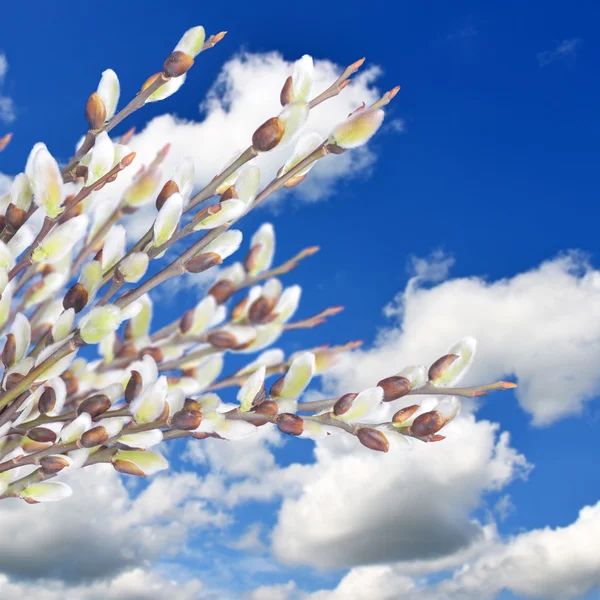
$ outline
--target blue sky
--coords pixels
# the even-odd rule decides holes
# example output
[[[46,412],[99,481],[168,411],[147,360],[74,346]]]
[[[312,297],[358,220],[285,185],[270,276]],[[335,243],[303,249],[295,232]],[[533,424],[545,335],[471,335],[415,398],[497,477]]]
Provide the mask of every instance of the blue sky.
[[[267,219],[276,226],[278,260],[286,259],[305,246],[319,244],[321,252],[300,265],[285,281],[303,286],[300,316],[308,316],[327,306],[344,305],[345,311],[318,329],[289,333],[282,344],[287,353],[322,343],[364,339],[366,353],[343,365],[323,385],[335,392],[378,378],[360,364],[386,363],[392,353],[414,350],[419,356],[397,358],[413,362],[445,352],[451,334],[479,333],[483,365],[472,376],[516,379],[520,393],[494,394],[466,412],[477,421],[497,424],[496,436],[509,431],[509,447],[524,460],[507,459],[512,475],[499,476],[499,484],[475,484],[472,497],[454,506],[461,518],[496,528],[494,544],[533,530],[567,527],[600,499],[600,482],[592,459],[600,453],[599,380],[597,306],[599,277],[597,143],[600,136],[597,27],[600,5],[592,2],[436,2],[398,3],[385,8],[354,2],[328,2],[312,8],[272,2],[222,4],[131,2],[86,7],[80,3],[13,3],[2,8],[0,52],[9,68],[0,77],[0,98],[10,98],[14,120],[0,121],[0,135],[12,130],[14,138],[0,157],[0,172],[10,177],[21,171],[33,143],[43,140],[60,163],[67,161],[84,130],[83,105],[105,68],[114,68],[121,82],[121,107],[156,69],[186,28],[202,23],[208,32],[229,31],[222,43],[199,57],[181,91],[167,100],[143,107],[115,131],[120,134],[134,124],[139,132],[155,117],[169,113],[183,121],[201,121],[212,114],[211,104],[202,103],[226,62],[277,52],[290,63],[306,53],[339,66],[363,57],[378,70],[358,89],[384,91],[400,84],[402,89],[387,111],[385,124],[363,157],[327,179],[327,167],[319,174],[330,187],[317,201],[304,197],[300,187],[244,219],[245,241]],[[244,596],[256,600],[299,598],[301,593],[336,588],[342,578],[365,562],[319,571],[297,557],[288,564],[269,548],[272,529],[289,532],[279,521],[284,494],[274,493],[269,502],[251,501],[223,509],[235,522],[229,527],[191,533],[186,543],[175,543],[145,557],[163,573],[175,568],[183,580],[198,578],[209,588],[225,588],[234,598],[253,593],[255,588],[296,582],[284,595]],[[415,567],[389,556],[393,577],[413,577],[425,590],[478,556],[468,556],[446,566]],[[287,439],[280,447],[269,439],[263,444],[282,470],[295,463],[314,465],[313,442]],[[169,288],[174,297],[155,296],[167,309],[154,311],[157,328],[196,303],[200,286]],[[184,461],[187,445],[180,441],[168,451],[175,472],[195,472],[204,483],[216,464],[209,456]],[[266,549],[237,551],[226,546],[259,521],[264,524],[259,534]],[[546,597],[542,587],[499,585],[489,597],[508,598]],[[572,409],[545,414],[543,407],[547,395],[560,394],[576,379],[586,381],[564,400]],[[414,257],[425,258],[429,266],[452,259],[439,279],[415,278]],[[591,584],[563,597],[596,598],[598,577]],[[209,147],[224,141],[201,135],[186,142]],[[233,70],[218,90],[235,88]],[[502,498],[510,508],[504,517],[494,508]],[[544,383],[545,370],[557,376],[556,386]],[[412,598],[410,591],[399,592],[384,598]],[[462,290],[473,285],[473,306]],[[440,598],[459,597],[440,587]],[[220,504],[204,497],[212,511]],[[237,575],[230,564],[241,561]],[[161,137],[153,133],[139,143]]]

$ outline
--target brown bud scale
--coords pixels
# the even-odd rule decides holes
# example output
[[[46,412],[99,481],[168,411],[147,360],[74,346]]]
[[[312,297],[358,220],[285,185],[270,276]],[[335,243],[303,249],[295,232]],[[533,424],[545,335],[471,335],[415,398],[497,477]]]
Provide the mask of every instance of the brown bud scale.
[[[431,412],[424,413],[416,417],[410,428],[412,435],[423,438],[436,433],[444,426],[445,422],[439,413],[435,411],[429,411]]]
[[[338,416],[344,414],[350,409],[354,400],[358,394],[354,393],[347,393],[339,398],[336,402],[333,407],[333,415]]]
[[[16,339],[14,334],[10,333],[6,335],[6,340],[2,354],[2,360],[4,367],[8,369],[8,368],[12,367],[15,362],[16,356]]]
[[[97,417],[111,408],[111,400],[105,394],[98,394],[83,400],[77,408],[77,414],[80,415],[85,412],[86,412],[93,418]]]
[[[27,212],[11,203],[7,207],[5,215],[6,223],[13,231],[17,231],[24,224],[27,219]]]
[[[38,409],[41,414],[46,414],[54,409],[56,402],[56,395],[55,390],[51,387],[46,387],[40,397],[38,404]]]
[[[56,433],[50,429],[43,427],[37,427],[27,432],[27,437],[36,442],[47,443],[49,442],[52,443],[56,441],[57,437]]]
[[[386,436],[380,431],[373,428],[363,427],[358,430],[356,434],[361,444],[370,449],[381,452],[388,452],[389,448],[389,442]]]
[[[379,381],[377,386],[382,388],[384,392],[383,401],[386,402],[392,401],[407,395],[411,390],[411,383],[406,377],[400,376],[392,376]]]
[[[76,283],[66,293],[63,300],[63,306],[65,310],[72,308],[74,309],[75,313],[81,312],[88,302],[88,293],[84,286],[80,283]]]
[[[412,405],[407,407],[406,407],[399,410],[394,414],[392,418],[392,422],[398,424],[403,423],[412,417],[412,415],[416,412],[419,407],[418,405]]]
[[[108,433],[104,427],[100,425],[92,428],[82,434],[80,441],[81,445],[85,448],[91,448],[103,444],[109,437]]]
[[[292,413],[281,413],[276,419],[276,423],[279,430],[286,434],[298,436],[304,431],[304,422],[302,418]]]
[[[293,101],[293,83],[292,76],[289,76],[286,80],[284,84],[280,93],[280,102],[282,106],[285,106]]]
[[[455,354],[448,354],[441,357],[434,362],[430,367],[428,373],[428,377],[431,382],[437,379],[445,372],[447,368],[457,360],[459,356]]]
[[[183,409],[174,414],[171,418],[171,425],[174,429],[187,430],[195,430],[201,424],[202,418],[202,414],[199,410]]]
[[[188,71],[194,63],[194,59],[190,56],[180,51],[174,51],[165,61],[163,68],[164,74],[168,77],[172,78],[175,77],[179,77]]]
[[[105,122],[107,113],[105,104],[100,96],[97,92],[93,92],[89,97],[86,103],[85,112],[85,116],[91,129],[93,130],[100,129]]]
[[[284,132],[284,126],[281,120],[277,116],[269,119],[258,128],[254,133],[252,137],[252,144],[255,150],[259,152],[266,152],[276,147],[282,139]]]

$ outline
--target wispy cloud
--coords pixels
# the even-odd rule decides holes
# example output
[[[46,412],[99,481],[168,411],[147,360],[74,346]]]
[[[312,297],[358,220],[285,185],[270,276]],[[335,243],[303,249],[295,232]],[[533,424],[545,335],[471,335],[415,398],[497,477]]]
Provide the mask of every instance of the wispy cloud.
[[[541,52],[537,54],[537,56],[540,67],[544,67],[558,60],[576,57],[582,40],[578,38],[573,38],[571,39],[565,39],[557,44],[554,49]]]
[[[16,117],[14,103],[10,97],[6,96],[1,93],[8,67],[8,62],[4,53],[0,53],[0,122],[9,123],[13,121]]]
[[[461,41],[470,40],[479,36],[479,32],[474,26],[470,25],[466,25],[454,31],[447,36],[447,41]]]

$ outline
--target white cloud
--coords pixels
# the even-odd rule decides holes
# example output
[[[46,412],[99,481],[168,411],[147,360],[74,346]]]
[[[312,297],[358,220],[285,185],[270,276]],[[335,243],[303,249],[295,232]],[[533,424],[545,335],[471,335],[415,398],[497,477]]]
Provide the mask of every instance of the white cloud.
[[[334,373],[334,380],[343,381],[349,389],[365,387],[409,364],[431,364],[454,341],[469,333],[478,339],[478,353],[467,382],[478,383],[515,376],[519,385],[516,393],[521,406],[532,414],[535,425],[548,425],[561,418],[578,413],[600,390],[600,271],[593,269],[580,254],[571,253],[542,264],[536,268],[513,277],[491,282],[475,277],[448,280],[431,288],[422,287],[420,278],[415,278],[387,309],[387,314],[398,317],[398,322],[381,333],[373,349],[356,352],[344,359]],[[507,402],[506,398],[498,394],[490,397],[489,402]],[[429,272],[439,269],[432,264]]]
[[[351,570],[340,582],[334,590],[316,592],[308,596],[312,600],[367,600],[374,597],[383,600],[394,600],[400,596],[407,600],[492,600],[504,589],[522,597],[549,599],[579,598],[600,586],[600,547],[597,543],[600,533],[600,503],[593,506],[584,507],[575,521],[566,527],[537,529],[518,535],[503,542],[497,539],[479,555],[464,563],[447,579],[435,584],[406,575],[403,565],[392,565],[360,567]]]
[[[169,597],[175,597],[179,600],[216,600],[217,596],[205,592],[202,582],[196,579],[185,582],[164,578],[150,570],[138,568],[124,572],[109,580],[77,585],[71,585],[55,580],[46,580],[34,583],[12,580],[0,574],[0,595],[5,599],[34,600],[64,600],[64,598],[75,598],[79,600],[162,600]]]
[[[485,539],[485,528],[471,517],[471,512],[480,504],[482,495],[488,490],[499,489],[527,470],[525,458],[510,447],[507,432],[496,438],[497,426],[486,421],[476,421],[471,414],[458,418],[448,429],[448,440],[438,444],[417,444],[409,455],[392,450],[385,455],[366,450],[352,438],[342,435],[320,441],[316,447],[316,463],[308,467],[301,493],[284,500],[272,538],[274,552],[282,561],[326,568],[336,568],[395,561],[435,560],[455,553]]]
[[[0,93],[0,122],[11,123],[16,117],[14,104],[13,100],[9,97]],[[8,69],[8,63],[4,53],[0,53],[0,92],[1,92]]]
[[[578,38],[574,38],[570,39],[565,39],[557,44],[554,49],[538,53],[537,56],[540,67],[544,67],[557,60],[576,57],[582,40]]]
[[[202,121],[185,121],[169,114],[154,118],[140,133],[134,136],[129,145],[137,154],[135,164],[114,183],[104,188],[100,194],[114,195],[124,188],[128,180],[127,173],[134,174],[137,165],[150,163],[158,149],[170,142],[171,148],[163,165],[164,181],[184,157],[193,156],[196,167],[196,187],[205,186],[226,164],[237,150],[241,151],[248,147],[253,133],[261,123],[280,112],[279,95],[284,81],[291,72],[293,63],[284,60],[280,54],[274,52],[262,54],[245,54],[236,56],[223,65],[221,72],[200,107],[203,117]],[[315,167],[306,181],[290,193],[307,200],[313,201],[329,196],[338,183],[355,176],[367,174],[375,159],[373,152],[366,147],[337,156],[328,156]],[[373,84],[381,72],[377,67],[365,68],[353,78],[351,84],[338,96],[323,103],[311,111],[305,131],[317,131],[325,138],[333,127],[363,102],[371,103],[380,96]],[[293,145],[261,155],[255,160],[261,169],[263,187],[271,180],[292,151]],[[325,90],[339,75],[343,68],[327,60],[316,60],[313,95]],[[153,205],[129,220],[128,231],[131,237],[138,237],[146,231],[155,213]],[[185,85],[177,94],[192,94],[193,90]],[[177,105],[175,100],[166,100],[165,110]]]
[[[6,500],[0,504],[0,520],[3,524],[2,543],[0,547],[0,568],[6,575],[31,578],[53,578],[71,581],[108,577],[123,570],[141,565],[144,561],[157,558],[167,551],[181,549],[194,529],[226,526],[231,521],[223,511],[209,510],[198,494],[199,478],[193,473],[173,474],[152,479],[147,488],[137,495],[127,490],[118,474],[110,466],[100,465],[76,471],[64,478],[74,489],[74,495],[59,503],[30,506],[19,500]]]

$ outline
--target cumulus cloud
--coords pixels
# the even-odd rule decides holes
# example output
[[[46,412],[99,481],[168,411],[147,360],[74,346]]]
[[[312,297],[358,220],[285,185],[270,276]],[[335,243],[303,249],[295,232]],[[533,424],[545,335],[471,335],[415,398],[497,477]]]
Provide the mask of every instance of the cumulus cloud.
[[[408,600],[491,600],[504,590],[529,598],[556,599],[579,598],[600,586],[600,549],[596,541],[600,535],[600,504],[583,507],[575,521],[566,527],[537,529],[517,535],[502,543],[498,538],[476,557],[463,563],[451,576],[436,584],[431,584],[407,575],[402,564],[360,567],[351,570],[340,582],[334,590],[322,590],[309,595],[310,600],[367,600],[371,598],[394,600],[399,597]]]
[[[429,267],[418,261],[419,273],[387,308],[385,312],[398,320],[380,334],[374,348],[347,356],[333,374],[333,387],[343,381],[350,389],[365,387],[409,364],[430,364],[456,340],[469,333],[478,339],[478,354],[466,382],[475,383],[515,376],[519,386],[516,393],[521,406],[531,414],[535,425],[548,425],[561,418],[579,413],[587,402],[597,396],[600,389],[600,271],[594,269],[581,254],[570,253],[545,262],[538,267],[510,278],[490,282],[480,277],[450,279],[432,287],[422,286],[423,280],[447,271],[448,261],[441,255]],[[490,401],[507,401],[500,397]]]
[[[481,502],[481,497],[487,490],[500,489],[514,478],[527,472],[527,464],[523,456],[510,447],[508,433],[497,436],[497,426],[486,421],[477,421],[471,414],[456,420],[448,429],[449,441],[442,444],[417,445],[409,455],[393,449],[384,456],[365,450],[351,438],[340,436],[325,439],[315,447],[316,463],[311,465],[300,495],[284,500],[272,538],[274,552],[282,561],[326,568],[336,568],[395,561],[435,560],[457,552],[485,539],[485,528],[470,515]]]
[[[10,579],[4,575],[0,575],[0,593],[3,598],[25,600],[62,600],[66,598],[76,598],[80,600],[162,600],[168,597],[175,597],[179,600],[214,600],[218,597],[206,591],[201,581],[195,579],[185,582],[180,582],[164,578],[154,572],[140,568],[134,568],[105,581],[99,581],[87,584],[71,585],[55,580],[46,580],[35,583],[29,582],[25,583]]]
[[[137,154],[134,164],[115,182],[97,194],[112,196],[122,191],[138,165],[150,163],[158,149],[169,143],[171,147],[162,169],[165,181],[184,157],[192,156],[196,166],[196,187],[204,186],[234,158],[234,153],[248,148],[253,133],[258,126],[281,110],[279,96],[282,85],[291,72],[293,63],[285,60],[280,54],[273,52],[262,54],[245,54],[236,56],[223,65],[222,70],[200,106],[201,120],[185,121],[169,113],[152,119],[143,130],[133,137],[129,145]],[[313,201],[328,197],[339,181],[367,174],[375,159],[373,151],[366,147],[337,156],[328,156],[317,164],[305,182],[289,193],[304,200]],[[305,132],[316,131],[325,139],[335,124],[343,120],[364,101],[368,104],[379,98],[379,92],[373,85],[381,73],[379,68],[371,67],[359,72],[342,94],[323,103],[311,111]],[[263,187],[274,177],[293,149],[293,145],[261,155],[254,161],[261,169],[261,180]],[[334,81],[344,68],[327,60],[316,60],[313,94],[317,95]],[[137,238],[146,231],[153,218],[154,210],[152,206],[133,217],[128,224],[128,235]],[[185,85],[177,94],[194,93]]]
[[[0,52],[0,122],[11,123],[16,117],[14,103],[12,99],[1,92],[4,84],[6,74],[8,70],[8,62],[4,53]]]
[[[72,497],[55,504],[50,503],[31,506],[17,500],[6,500],[0,504],[0,520],[3,524],[2,542],[0,546],[0,568],[5,575],[32,578],[52,578],[70,582],[111,576],[125,569],[137,567],[145,561],[158,558],[167,550],[173,551],[182,547],[192,531],[201,528],[226,526],[231,520],[221,511],[208,509],[196,492],[200,479],[193,473],[172,474],[156,478],[139,494],[128,491],[117,473],[110,466],[98,466],[79,470],[63,478],[75,489]]]

